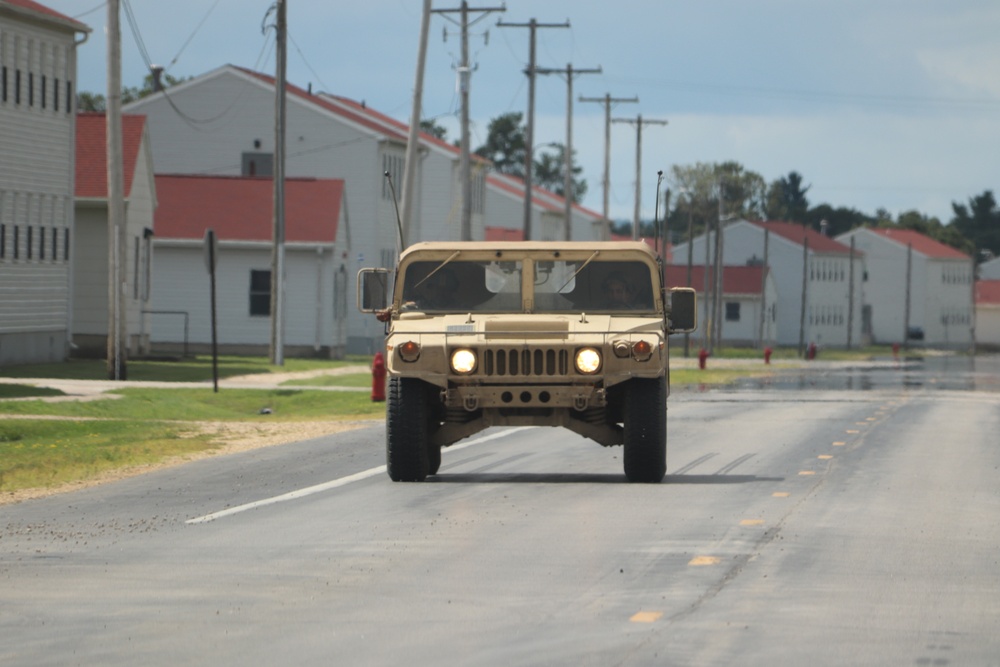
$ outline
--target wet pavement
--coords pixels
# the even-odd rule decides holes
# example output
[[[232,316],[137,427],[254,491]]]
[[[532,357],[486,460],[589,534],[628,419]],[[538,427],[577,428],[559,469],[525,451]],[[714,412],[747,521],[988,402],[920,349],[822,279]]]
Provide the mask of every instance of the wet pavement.
[[[869,364],[837,364],[806,366],[800,369],[783,370],[765,378],[744,378],[729,387],[733,391],[746,391],[857,390],[863,391],[882,390],[918,390],[1000,392],[1000,355],[945,355],[924,357],[908,356],[895,360],[891,358],[874,360]]]

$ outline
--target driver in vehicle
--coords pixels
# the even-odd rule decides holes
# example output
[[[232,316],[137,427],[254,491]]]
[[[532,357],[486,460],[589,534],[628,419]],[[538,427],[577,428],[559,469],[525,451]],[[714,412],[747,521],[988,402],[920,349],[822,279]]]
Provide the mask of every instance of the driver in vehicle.
[[[435,272],[414,288],[413,307],[419,309],[442,310],[456,306],[456,294],[459,284],[457,276],[451,268],[445,267]]]
[[[635,297],[635,290],[631,284],[620,271],[614,271],[603,281],[602,286],[604,297],[604,307],[612,309],[630,309],[634,307]]]

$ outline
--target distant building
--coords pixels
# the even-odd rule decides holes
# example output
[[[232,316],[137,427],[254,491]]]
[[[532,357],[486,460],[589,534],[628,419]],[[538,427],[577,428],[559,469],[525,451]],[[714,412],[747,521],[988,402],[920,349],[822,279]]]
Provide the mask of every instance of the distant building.
[[[765,261],[765,240],[767,245],[766,264],[775,281],[776,291],[776,343],[785,346],[816,344],[835,347],[856,346],[862,344],[861,314],[863,273],[860,250],[852,255],[849,247],[810,228],[794,223],[776,221],[760,222],[739,220],[725,225],[722,234],[723,265],[762,265]],[[703,234],[693,240],[693,256],[696,261],[705,262],[706,238]],[[673,247],[674,258],[688,257],[687,242]],[[713,231],[708,240],[709,263],[715,249],[716,235]]]
[[[213,229],[219,242],[216,263],[217,336],[220,351],[231,354],[268,354],[271,340],[271,298],[273,179],[255,177],[178,175],[156,175],[156,186],[160,201],[155,220],[153,295],[153,347],[159,352],[207,352],[211,350],[211,314],[210,279],[205,256],[205,231]],[[342,357],[347,346],[347,313],[355,311],[353,294],[349,290],[351,276],[344,181],[336,179],[288,178],[285,185],[285,301],[283,337],[287,356]],[[370,317],[370,335],[381,335],[381,323]]]
[[[60,361],[67,357],[71,333],[71,279],[73,220],[75,99],[77,35],[87,36],[91,28],[31,0],[0,0],[0,195],[0,365]]]
[[[1000,279],[1000,257],[996,257],[978,265],[977,270],[978,278],[985,280],[996,280]]]
[[[104,357],[107,353],[109,278],[109,222],[107,168],[107,121],[104,113],[82,113],[77,116],[76,146],[75,221],[73,276],[73,356]],[[144,116],[122,115],[123,194],[125,216],[126,260],[118,283],[124,285],[128,356],[143,355],[149,352],[150,330],[149,308],[151,291],[153,222],[157,199],[153,175],[152,157],[146,122]]]
[[[961,347],[970,345],[973,320],[973,288],[972,259],[963,253],[914,230],[881,228],[859,228],[836,237],[844,244],[853,238],[858,249],[863,252],[866,277],[864,323],[875,343],[904,343],[907,335],[915,344],[936,347]]]
[[[992,351],[1000,351],[1000,279],[976,281],[975,314],[975,334],[977,349]]]
[[[721,338],[723,346],[756,347],[774,344],[777,330],[777,291],[773,274],[763,265],[749,266],[722,266]],[[697,293],[698,328],[692,335],[697,342],[705,339],[713,318],[710,306],[705,300],[705,265],[692,265],[690,284],[687,280],[687,265],[668,265],[666,276],[666,287],[692,287]]]
[[[486,205],[484,215],[486,228],[516,230],[523,239],[525,188],[524,180],[511,175],[492,173],[486,179]],[[532,240],[556,241],[565,240],[565,199],[559,195],[537,186],[532,188]],[[601,240],[604,226],[601,214],[574,203],[571,208],[571,240],[578,241]]]

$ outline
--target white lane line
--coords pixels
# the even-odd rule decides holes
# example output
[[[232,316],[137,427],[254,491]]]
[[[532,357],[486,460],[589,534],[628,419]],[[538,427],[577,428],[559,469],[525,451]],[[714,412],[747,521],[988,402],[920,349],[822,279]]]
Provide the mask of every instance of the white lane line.
[[[265,506],[296,499],[337,488],[386,472],[386,466],[382,465],[331,481],[301,489],[277,496],[229,508],[187,520],[185,524],[200,524]],[[537,427],[529,426],[524,426],[510,429],[471,440],[465,443],[448,447],[448,451],[454,451],[480,444]]]

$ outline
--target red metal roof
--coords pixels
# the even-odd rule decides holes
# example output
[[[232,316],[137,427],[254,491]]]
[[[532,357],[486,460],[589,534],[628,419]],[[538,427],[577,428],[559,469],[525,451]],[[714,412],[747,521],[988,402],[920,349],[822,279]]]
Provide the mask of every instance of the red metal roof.
[[[404,143],[408,140],[405,131],[396,131],[386,128],[384,124],[376,123],[364,115],[352,111],[332,103],[321,96],[312,94],[305,90],[290,83],[286,83],[286,91],[291,94],[308,102],[363,126],[380,134],[391,137]],[[237,66],[231,66],[235,69],[266,83],[271,86],[276,86],[276,81],[274,77],[245,68]]]
[[[508,228],[493,226],[485,226],[485,241],[523,241],[523,229]]]
[[[273,215],[273,180],[269,178],[191,175],[155,175],[158,201],[154,227],[156,237],[174,239],[203,239],[207,228],[213,228],[219,240],[268,241],[272,239]],[[335,243],[343,196],[344,182],[338,179],[287,178],[285,182],[285,218],[287,242]]]
[[[812,252],[825,253],[837,253],[850,254],[849,247],[806,226],[796,223],[777,221],[750,221],[750,223],[768,230],[773,233],[802,246],[807,238],[809,247]],[[856,255],[861,254],[856,251]]]
[[[764,266],[723,266],[723,293],[731,295],[741,294],[759,296],[762,292],[764,273]],[[705,278],[705,265],[692,265],[692,284],[687,285],[687,265],[667,265],[666,280],[668,287],[693,287],[699,294],[704,290]]]
[[[79,113],[76,120],[75,197],[86,198],[108,198],[107,172],[107,138],[105,113]],[[142,142],[146,120],[146,116],[122,114],[124,197],[129,197]]]
[[[79,31],[86,32],[90,32],[90,28],[84,24],[74,19],[60,13],[32,0],[3,0],[0,4],[0,6],[7,5],[13,8],[36,14],[44,18],[56,19],[60,22],[66,24]]]
[[[969,256],[950,246],[941,243],[917,231],[908,229],[878,228],[868,228],[868,231],[896,242],[904,247],[910,245],[914,251],[918,252],[928,257],[942,259],[960,259],[971,260]]]
[[[978,280],[975,285],[975,300],[976,304],[991,305],[1000,305],[1000,280]]]

